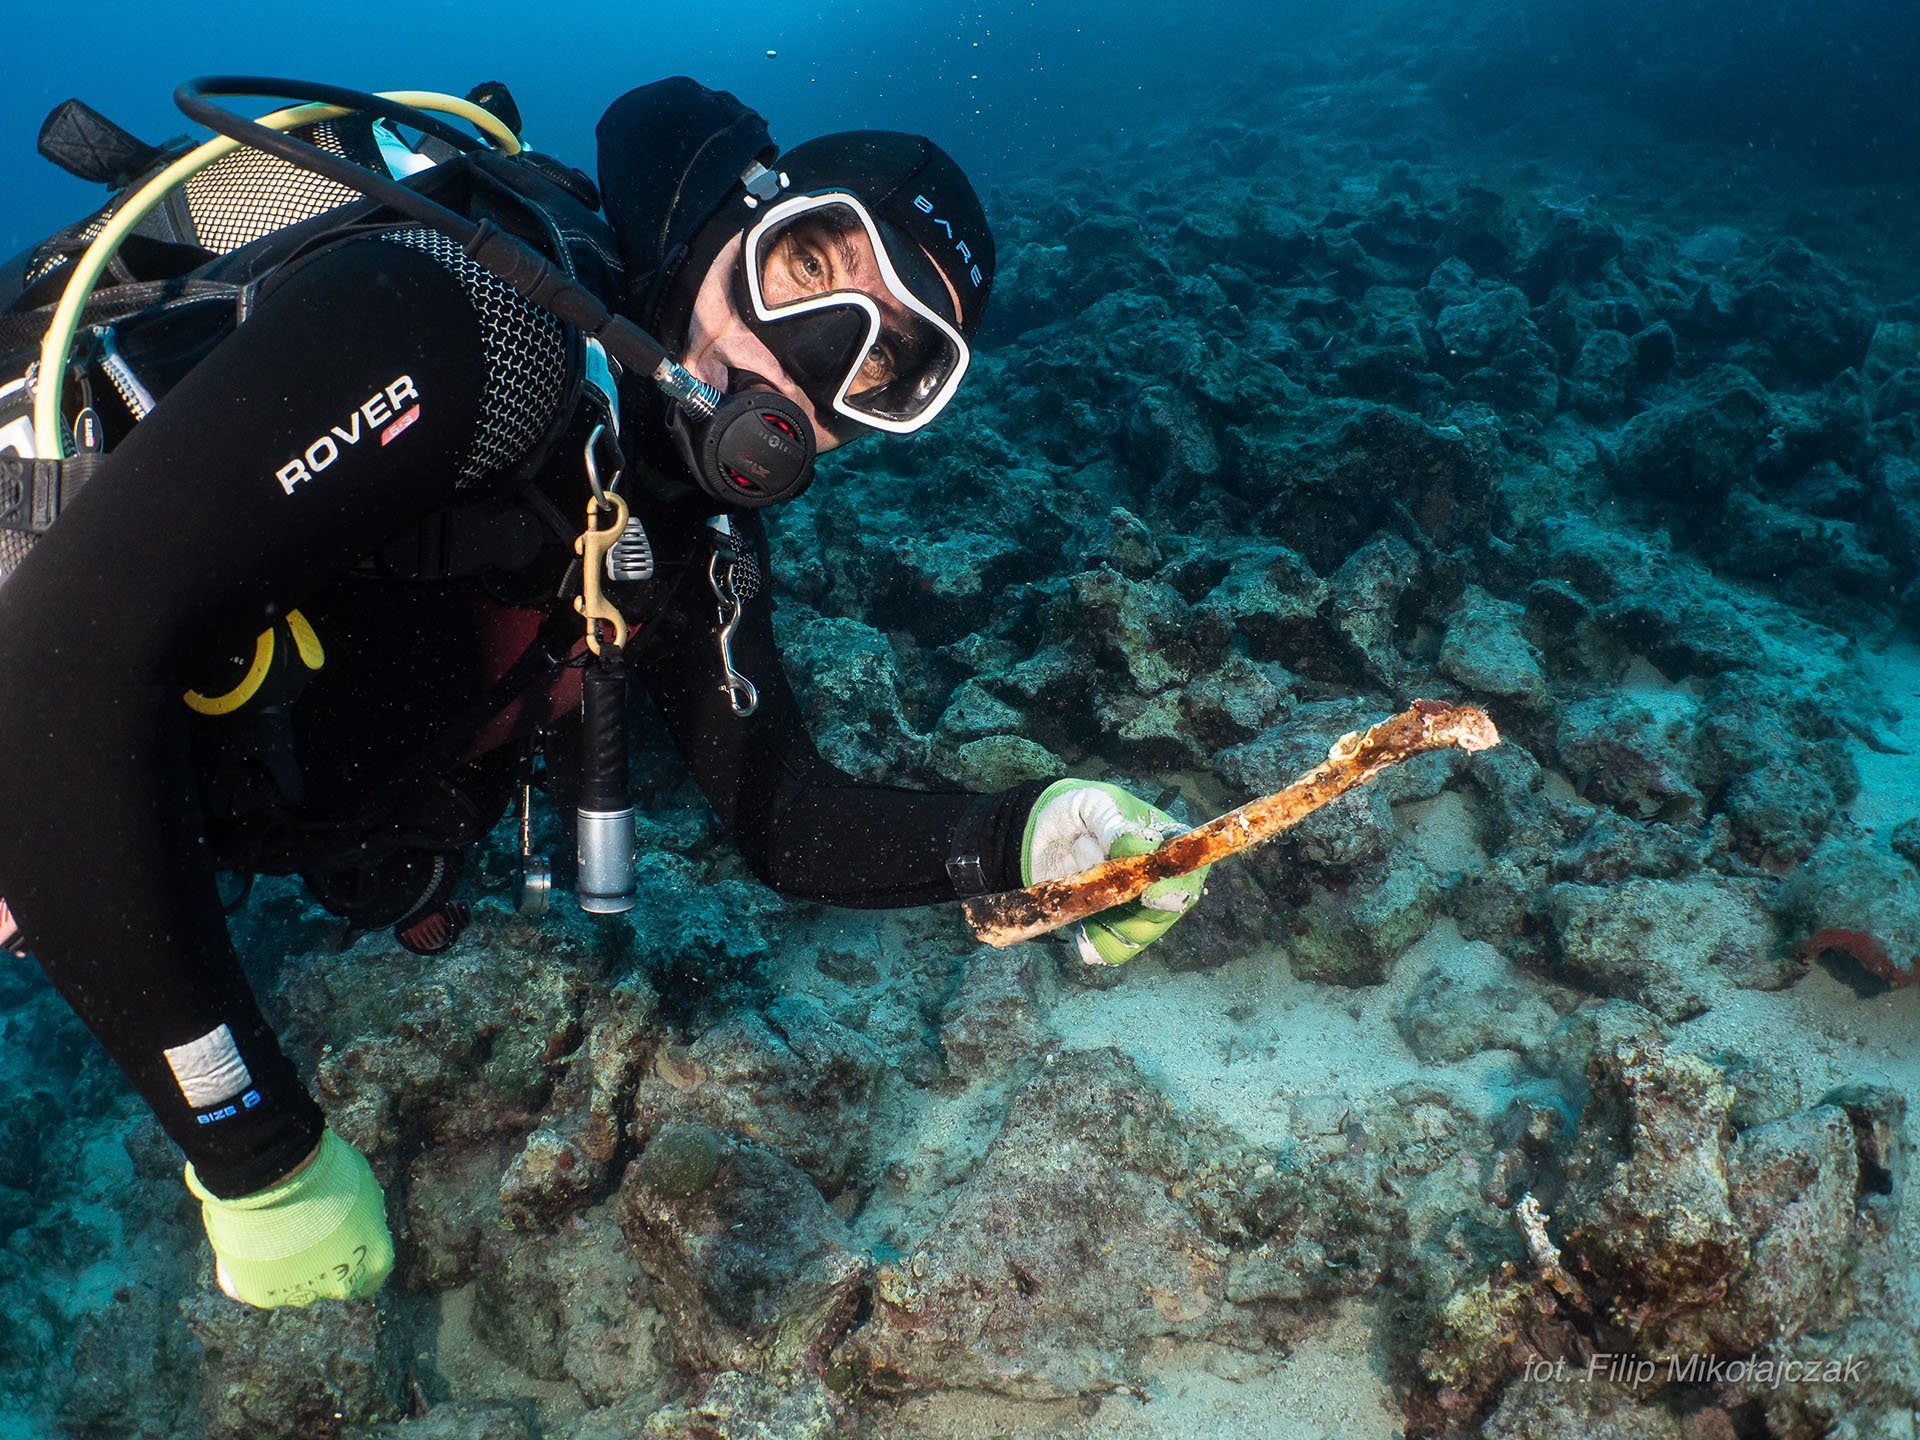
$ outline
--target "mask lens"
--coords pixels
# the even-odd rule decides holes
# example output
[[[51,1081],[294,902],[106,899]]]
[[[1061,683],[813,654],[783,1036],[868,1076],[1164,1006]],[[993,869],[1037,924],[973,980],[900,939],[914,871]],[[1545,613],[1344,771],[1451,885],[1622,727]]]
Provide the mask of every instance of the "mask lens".
[[[829,410],[884,430],[905,431],[919,428],[945,405],[967,364],[968,350],[954,326],[952,301],[937,272],[917,245],[889,226],[880,226],[849,196],[800,196],[776,206],[749,234],[740,272],[750,294],[741,312],[825,417]]]

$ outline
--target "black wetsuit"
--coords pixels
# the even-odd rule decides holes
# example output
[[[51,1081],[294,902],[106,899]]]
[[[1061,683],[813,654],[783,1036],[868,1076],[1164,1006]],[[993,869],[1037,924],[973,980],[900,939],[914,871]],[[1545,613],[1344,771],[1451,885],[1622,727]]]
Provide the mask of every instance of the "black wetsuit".
[[[296,606],[313,621],[329,657],[288,711],[305,814],[371,809],[429,759],[444,772],[497,777],[505,748],[469,753],[508,694],[500,630],[521,636],[518,687],[548,693],[557,672],[540,661],[535,633],[551,602],[503,603],[499,578],[409,579],[366,561],[517,470],[554,414],[504,425],[496,413],[523,355],[502,344],[500,297],[418,231],[336,240],[276,271],[243,322],[173,383],[150,416],[130,428],[68,511],[0,583],[0,755],[5,761],[0,887],[49,977],[130,1078],[215,1194],[242,1196],[280,1177],[316,1143],[324,1119],[263,1019],[235,958],[215,885],[223,821],[207,806],[208,731],[181,701],[208,664]],[[635,667],[698,781],[757,873],[782,892],[847,906],[912,906],[955,898],[947,862],[957,851],[979,854],[990,886],[1015,884],[1019,832],[1037,786],[990,798],[862,785],[825,763],[809,740],[776,655],[767,589],[748,605],[733,644],[737,667],[760,687],[759,710],[736,717],[721,686],[704,522],[714,505],[628,487],[658,554],[659,576],[635,601],[654,612],[634,649]],[[577,339],[529,310],[516,343],[577,355]],[[576,454],[555,460],[574,477],[555,499],[577,525],[586,495]],[[631,391],[625,421],[642,441],[659,405]],[[504,788],[477,782],[481,828],[499,817]],[[767,548],[756,517],[739,521],[764,568]],[[578,388],[554,382],[550,394],[577,404]]]

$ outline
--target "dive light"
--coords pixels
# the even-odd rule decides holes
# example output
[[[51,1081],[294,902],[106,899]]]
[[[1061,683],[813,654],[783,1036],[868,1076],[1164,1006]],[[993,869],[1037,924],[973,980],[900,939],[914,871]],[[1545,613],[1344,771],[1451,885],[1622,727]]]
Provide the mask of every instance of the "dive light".
[[[577,864],[576,893],[581,908],[589,913],[610,914],[630,910],[635,902],[635,812],[630,792],[627,737],[627,670],[619,649],[609,647],[583,674],[580,790],[577,797],[576,824]]]

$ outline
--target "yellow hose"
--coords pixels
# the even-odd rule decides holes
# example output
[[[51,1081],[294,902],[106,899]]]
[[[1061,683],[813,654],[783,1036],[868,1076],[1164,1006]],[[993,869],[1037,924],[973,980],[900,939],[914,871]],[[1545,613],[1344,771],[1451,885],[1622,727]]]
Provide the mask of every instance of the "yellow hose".
[[[68,453],[67,438],[60,410],[65,370],[80,315],[103,272],[125,239],[171,190],[211,163],[242,147],[244,142],[220,135],[175,160],[123,204],[76,263],[41,346],[33,420],[36,451],[42,458],[58,458]],[[484,108],[454,96],[424,91],[381,92],[381,97],[419,109],[448,114],[468,121],[498,144],[506,154],[521,150],[520,140],[504,122]],[[277,131],[337,118],[354,112],[338,105],[304,104],[262,116],[257,122]]]

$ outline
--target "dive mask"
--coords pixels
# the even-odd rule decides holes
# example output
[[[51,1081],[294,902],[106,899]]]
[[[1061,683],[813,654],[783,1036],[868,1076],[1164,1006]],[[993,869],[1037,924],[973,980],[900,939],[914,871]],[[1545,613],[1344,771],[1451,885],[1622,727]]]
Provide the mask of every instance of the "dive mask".
[[[734,284],[736,310],[808,397],[823,424],[836,430],[835,416],[893,434],[913,433],[931,421],[950,401],[969,364],[970,349],[959,331],[952,299],[936,268],[918,244],[889,222],[877,220],[857,198],[844,192],[797,195],[773,205],[746,234]]]

